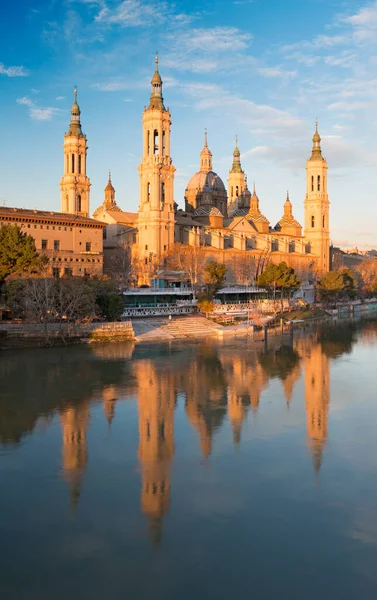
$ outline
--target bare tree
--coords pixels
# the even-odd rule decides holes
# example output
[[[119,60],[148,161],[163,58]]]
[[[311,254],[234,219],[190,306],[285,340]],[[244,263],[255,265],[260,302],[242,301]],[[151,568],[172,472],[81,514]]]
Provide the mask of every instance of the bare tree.
[[[233,256],[231,267],[234,274],[236,284],[245,286],[250,285],[250,283],[254,281],[256,274],[257,266],[255,257],[251,254],[246,252],[242,252]]]
[[[204,247],[201,245],[190,245],[176,244],[173,249],[169,254],[167,258],[167,265],[171,268],[182,272],[190,282],[193,292],[194,300],[196,297],[196,293],[201,281],[204,270],[204,266],[206,262],[206,255]]]
[[[132,252],[131,248],[127,243],[122,243],[122,245],[112,251],[107,263],[106,271],[116,283],[119,290],[122,291],[137,283],[140,270],[140,262],[136,254]]]

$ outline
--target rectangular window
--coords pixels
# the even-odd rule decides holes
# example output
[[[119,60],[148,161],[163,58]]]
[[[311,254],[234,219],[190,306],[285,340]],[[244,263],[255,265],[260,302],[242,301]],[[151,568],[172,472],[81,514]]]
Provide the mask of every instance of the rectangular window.
[[[168,250],[167,249],[167,247],[165,244],[164,246],[164,251]]]
[[[75,171],[75,158],[73,153],[72,155],[72,173],[76,172]]]
[[[317,191],[320,191],[321,187],[321,184],[320,179],[321,181],[320,175],[318,175],[317,180]]]
[[[65,267],[64,270],[64,275],[67,277],[71,277],[72,275],[72,269],[68,267]]]
[[[54,267],[52,270],[53,277],[55,278],[59,278],[59,268]]]
[[[148,250],[148,245],[145,245],[145,250]]]
[[[106,240],[107,238],[107,230],[106,226],[103,230],[103,240]]]
[[[91,252],[91,242],[86,242],[86,252]]]
[[[42,239],[41,244],[41,246],[42,250],[46,250],[48,246],[48,241],[44,239]]]
[[[46,229],[49,230],[49,226],[46,226]]]
[[[54,251],[59,251],[60,249],[60,240],[54,240]]]
[[[29,223],[27,226],[29,229],[31,227]]]
[[[78,171],[80,175],[81,173],[81,155],[79,155],[78,158]]]

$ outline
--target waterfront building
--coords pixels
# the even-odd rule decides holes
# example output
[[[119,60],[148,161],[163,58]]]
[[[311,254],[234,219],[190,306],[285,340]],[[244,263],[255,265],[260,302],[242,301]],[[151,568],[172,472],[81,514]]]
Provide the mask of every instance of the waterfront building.
[[[213,156],[209,147],[207,132],[204,137],[204,145],[199,157],[199,171],[192,176],[185,190],[184,209],[179,208],[174,196],[174,167],[171,155],[171,112],[165,108],[162,90],[163,85],[156,56],[156,68],[151,81],[150,104],[144,109],[142,121],[142,135],[143,155],[139,166],[140,198],[138,213],[124,213],[114,203],[108,207],[106,200],[93,217],[107,221],[108,236],[112,241],[107,247],[131,246],[133,253],[140,260],[139,283],[148,283],[163,270],[167,255],[177,243],[192,246],[202,246],[207,258],[227,264],[227,283],[240,283],[239,278],[250,283],[267,262],[285,262],[297,270],[303,279],[320,276],[330,269],[329,201],[327,191],[327,161],[322,157],[321,142],[317,124],[313,139],[312,152],[306,164],[305,229],[294,217],[292,203],[287,193],[281,217],[273,227],[264,213],[254,184],[252,193],[248,188],[247,177],[241,165],[241,154],[237,138],[229,173],[227,190],[221,178],[213,169]],[[125,225],[123,235],[118,227],[115,243],[110,227],[120,222]],[[245,270],[245,261],[250,263]],[[255,268],[250,267],[252,261]]]
[[[31,235],[35,241],[36,251],[48,257],[49,261],[48,265],[50,273],[55,276],[84,276],[101,275],[103,271],[103,234],[104,224],[92,219],[78,214],[62,213],[18,208],[0,207],[0,225],[14,224],[18,225],[23,233]]]

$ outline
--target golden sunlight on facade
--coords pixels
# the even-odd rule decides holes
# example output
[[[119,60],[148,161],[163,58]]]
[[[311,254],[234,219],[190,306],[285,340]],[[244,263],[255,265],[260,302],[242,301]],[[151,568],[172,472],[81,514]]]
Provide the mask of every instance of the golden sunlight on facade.
[[[156,273],[165,266],[166,254],[172,251],[176,243],[194,246],[202,246],[208,258],[228,264],[228,282],[234,283],[236,279],[234,264],[246,258],[256,261],[263,257],[275,263],[283,261],[297,270],[302,275],[321,275],[329,270],[330,258],[329,203],[327,191],[327,161],[322,157],[321,142],[317,124],[313,138],[311,155],[306,164],[305,228],[303,233],[301,224],[294,218],[292,205],[288,193],[283,208],[281,218],[274,227],[262,212],[255,185],[252,192],[248,189],[247,178],[241,164],[241,155],[237,138],[231,167],[229,173],[227,190],[219,175],[213,171],[213,156],[208,144],[207,131],[204,137],[204,145],[199,158],[199,171],[192,176],[185,190],[185,208],[180,210],[174,196],[174,178],[175,168],[172,161],[170,140],[171,128],[171,114],[165,107],[162,91],[162,82],[156,56],[156,69],[151,81],[151,93],[149,105],[144,109],[142,123],[143,156],[139,166],[140,190],[139,208],[137,213],[122,212],[115,202],[115,189],[111,202],[107,186],[103,204],[95,210],[94,218],[107,222],[105,237],[105,251],[111,252],[122,246],[132,247],[133,254],[145,268],[144,279],[146,283],[152,270]]]

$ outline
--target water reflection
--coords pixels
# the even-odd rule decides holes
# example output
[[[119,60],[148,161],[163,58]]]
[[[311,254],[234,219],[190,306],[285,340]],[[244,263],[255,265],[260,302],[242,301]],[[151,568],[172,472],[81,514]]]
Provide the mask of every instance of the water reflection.
[[[308,335],[296,336],[291,343],[259,353],[246,345],[223,345],[206,342],[184,346],[147,347],[124,344],[94,347],[90,349],[54,350],[47,355],[45,351],[15,355],[8,353],[0,364],[1,389],[0,402],[0,442],[5,445],[18,444],[42,421],[48,425],[56,414],[60,418],[62,437],[62,473],[69,489],[70,502],[74,508],[78,504],[89,459],[87,435],[91,408],[101,402],[109,427],[116,419],[116,403],[137,397],[139,435],[138,456],[141,482],[140,507],[146,518],[152,542],[157,545],[161,542],[164,516],[168,513],[171,500],[171,475],[175,449],[174,430],[175,410],[182,397],[187,422],[196,433],[202,458],[208,460],[213,452],[217,434],[229,420],[235,445],[239,446],[242,439],[242,430],[250,414],[255,417],[263,400],[263,393],[272,381],[281,382],[284,397],[289,409],[297,382],[301,379],[304,387],[307,440],[315,471],[319,473],[327,440],[330,403],[330,362],[351,351],[357,332],[356,325],[341,328],[319,329]],[[377,325],[370,322],[363,330],[363,338],[376,341]]]

